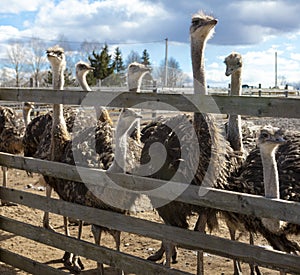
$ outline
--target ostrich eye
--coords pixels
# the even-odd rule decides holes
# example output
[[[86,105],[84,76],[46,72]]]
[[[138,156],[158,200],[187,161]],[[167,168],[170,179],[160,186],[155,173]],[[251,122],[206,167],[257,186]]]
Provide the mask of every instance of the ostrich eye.
[[[260,137],[263,138],[268,138],[270,136],[266,133],[261,133]]]
[[[198,18],[196,18],[192,20],[192,24],[195,25],[199,24],[200,23],[200,19]]]

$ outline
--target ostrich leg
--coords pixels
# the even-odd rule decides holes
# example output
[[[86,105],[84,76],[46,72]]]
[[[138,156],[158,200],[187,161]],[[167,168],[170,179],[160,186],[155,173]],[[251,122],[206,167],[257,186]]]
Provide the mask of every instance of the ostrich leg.
[[[49,212],[47,211],[44,212],[43,221],[43,227],[47,229],[54,230],[51,226],[49,222]],[[47,198],[51,198],[52,188],[50,185],[46,184],[46,196]],[[39,181],[45,180],[41,177],[40,176]]]
[[[206,212],[205,214],[204,212],[200,214],[196,223],[194,231],[198,231],[202,233],[205,233],[205,229],[207,221],[208,218]],[[202,250],[201,250],[197,252],[197,275],[204,275],[203,252]]]
[[[75,272],[76,273],[80,273],[84,268],[84,264],[83,266],[82,262],[78,256],[73,253],[68,252],[66,251],[62,259],[63,262],[65,266],[69,268],[70,270]],[[68,218],[66,217],[64,217],[64,224],[65,234],[66,236],[70,236],[68,225]],[[79,240],[81,239],[83,222],[80,219],[78,227],[78,234],[77,239]]]
[[[102,228],[98,226],[92,225],[92,233],[94,237],[95,244],[100,245],[102,230]],[[100,275],[104,275],[104,268],[103,263],[97,262],[97,274]]]
[[[7,179],[8,169],[9,168],[2,166],[3,178],[3,187],[7,187]],[[3,200],[1,200],[1,205],[6,206],[16,206],[17,204]]]
[[[234,259],[233,261],[234,269],[234,275],[242,275],[242,271],[241,268],[240,263],[239,261]],[[231,240],[235,241],[236,240],[235,236],[236,230],[233,228],[227,223],[227,226],[229,230]]]

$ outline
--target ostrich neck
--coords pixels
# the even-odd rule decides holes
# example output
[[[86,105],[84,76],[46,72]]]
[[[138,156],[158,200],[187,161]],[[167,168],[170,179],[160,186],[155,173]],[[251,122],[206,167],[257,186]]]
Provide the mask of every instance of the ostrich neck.
[[[274,149],[270,155],[270,152],[266,152],[262,149],[260,150],[261,154],[262,161],[263,167],[264,184],[265,192],[265,197],[270,198],[278,198],[280,197],[279,186],[279,179],[277,165],[275,155],[276,150]]]
[[[204,70],[205,69],[204,62],[204,50],[206,45],[206,41],[200,42],[192,37],[191,46],[192,67],[193,71],[194,89],[195,94],[203,95],[207,94],[206,86],[206,82]]]
[[[243,151],[242,134],[241,123],[241,119],[240,115],[229,115],[228,126],[227,135],[227,139],[230,143],[232,148],[236,151]],[[238,69],[232,74],[231,79],[231,95],[237,95],[237,96],[241,95],[241,69]]]
[[[126,163],[127,147],[127,138],[126,133],[122,133],[117,129],[119,128],[118,125],[116,129],[115,140],[115,145],[114,160],[110,168],[109,169],[110,172],[121,173],[127,172],[125,167]]]
[[[31,109],[27,110],[23,110],[23,115],[24,123],[25,127],[27,127],[29,123],[30,119],[30,115]]]
[[[87,91],[91,91],[91,89],[88,84],[86,80],[86,74],[85,74],[81,77],[79,77],[77,78],[79,83],[83,90]]]
[[[231,95],[236,95],[240,96],[241,94],[241,78],[242,72],[241,68],[239,68],[232,74],[231,79]]]
[[[51,146],[50,144],[51,152],[51,160],[55,161],[59,161],[60,159],[60,155],[62,151],[62,147],[64,142],[70,139],[65,120],[63,114],[63,104],[53,104],[53,120],[52,125]],[[63,90],[64,84],[64,68],[63,66],[59,68],[53,68],[53,89],[56,90]]]
[[[149,72],[144,72],[140,75],[133,75],[129,77],[128,78],[128,87],[130,92],[133,92],[140,93],[140,90],[142,82],[143,77]]]

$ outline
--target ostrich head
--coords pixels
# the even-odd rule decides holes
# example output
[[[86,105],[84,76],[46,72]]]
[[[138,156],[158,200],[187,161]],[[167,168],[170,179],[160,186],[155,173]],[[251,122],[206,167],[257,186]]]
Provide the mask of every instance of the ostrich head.
[[[283,131],[279,128],[271,126],[272,125],[268,125],[261,128],[258,134],[257,144],[263,152],[271,152],[275,149],[280,145],[285,143],[286,141],[283,136],[285,136],[284,135]]]
[[[94,70],[95,68],[93,67],[89,64],[83,61],[79,61],[76,65],[75,67],[76,69],[76,77],[78,81],[85,78],[88,73],[89,72]]]
[[[23,117],[25,126],[26,128],[28,124],[30,119],[30,112],[33,110],[34,106],[32,102],[25,102],[23,106]]]
[[[59,45],[55,45],[55,46],[48,48],[46,52],[47,53],[47,57],[53,68],[62,67],[62,66],[66,66],[66,62],[65,57],[64,50],[63,48],[58,46]]]
[[[140,87],[143,76],[147,73],[150,73],[151,69],[151,68],[143,64],[136,62],[134,62],[130,64],[129,63],[127,76],[128,78],[128,85],[129,91],[138,92],[139,92]]]
[[[29,112],[34,108],[34,104],[31,102],[24,102],[23,109],[24,111]]]
[[[211,38],[214,32],[214,28],[218,21],[218,20],[211,16],[207,15],[202,11],[201,11],[192,16],[192,22],[190,28],[190,34],[192,39],[196,39],[200,41],[205,41],[210,38]]]
[[[57,45],[54,46],[49,48],[48,48],[46,52],[47,53],[47,57],[51,65],[53,74],[53,88],[56,89],[61,89],[62,91],[64,84],[64,71],[66,67],[66,61],[64,51],[65,50]]]
[[[225,58],[224,62],[226,66],[226,70],[225,75],[228,76],[229,76],[237,70],[241,68],[242,68],[242,57],[239,53],[233,52]]]

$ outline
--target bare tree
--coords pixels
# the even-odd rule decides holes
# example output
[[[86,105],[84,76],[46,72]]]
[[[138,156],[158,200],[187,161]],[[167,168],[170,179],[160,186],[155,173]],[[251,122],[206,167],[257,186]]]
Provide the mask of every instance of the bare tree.
[[[167,87],[178,87],[182,86],[187,77],[182,71],[180,68],[179,62],[177,60],[172,57],[171,56],[168,60],[167,81]],[[162,83],[165,83],[165,74],[164,61],[161,61],[161,63],[159,67],[154,70],[154,78],[158,80],[158,84],[162,85]]]
[[[35,37],[32,37],[31,41],[28,43],[30,44],[28,56],[28,63],[33,73],[34,85],[35,87],[39,87],[40,82],[42,79],[42,72],[46,67],[47,62],[46,61],[45,51],[46,47],[45,43],[40,39]]]
[[[57,39],[58,43],[64,50],[66,54],[66,61],[68,70],[68,74],[75,76],[75,64],[76,62],[74,58],[74,51],[73,51],[68,39],[64,34],[60,34]]]
[[[100,51],[101,49],[100,43],[96,41],[87,42],[86,40],[82,42],[80,46],[80,58],[84,59],[82,60],[87,60],[90,55],[91,55],[93,51],[96,52]]]
[[[129,64],[133,62],[139,62],[139,63],[141,62],[141,58],[138,52],[137,52],[133,50],[131,50],[131,51],[128,55],[126,61],[126,66],[127,68]]]
[[[8,58],[10,63],[8,66],[9,68],[13,69],[14,73],[15,85],[16,87],[20,87],[24,72],[24,70],[26,62],[26,51],[25,47],[22,43],[16,42],[9,46],[9,48],[7,51]]]

